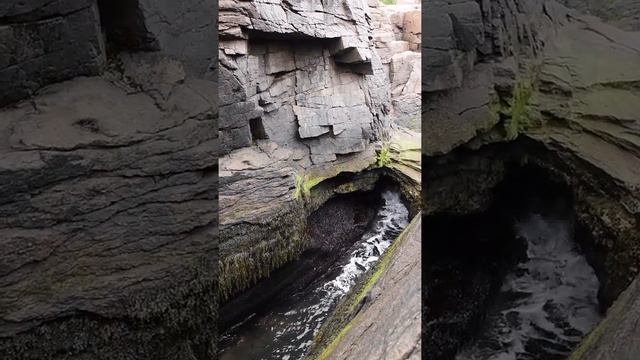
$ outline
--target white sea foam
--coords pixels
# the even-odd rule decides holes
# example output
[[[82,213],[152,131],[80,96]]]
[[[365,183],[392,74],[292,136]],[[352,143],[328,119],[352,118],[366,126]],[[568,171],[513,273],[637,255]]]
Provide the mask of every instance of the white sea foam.
[[[513,360],[527,355],[539,358],[568,355],[572,348],[600,319],[597,302],[598,281],[594,271],[577,249],[572,237],[571,223],[566,220],[548,218],[538,214],[532,214],[516,224],[517,233],[528,241],[527,259],[519,263],[517,269],[506,277],[501,288],[501,294],[511,294],[510,300],[496,306],[490,314],[487,329],[480,339],[464,349],[457,355],[456,360]]]
[[[317,301],[302,309],[288,311],[282,315],[299,319],[290,323],[276,334],[277,338],[290,334],[297,334],[296,340],[309,339],[318,332],[322,324],[338,300],[347,293],[356,282],[357,278],[372,267],[400,233],[408,224],[408,211],[402,202],[398,192],[386,191],[382,193],[384,204],[378,212],[374,227],[364,235],[357,248],[352,251],[350,259],[343,266],[336,278],[326,282],[315,290]],[[312,342],[306,341],[300,344],[288,344],[278,349],[274,350],[274,354],[288,354],[294,351],[305,350]]]

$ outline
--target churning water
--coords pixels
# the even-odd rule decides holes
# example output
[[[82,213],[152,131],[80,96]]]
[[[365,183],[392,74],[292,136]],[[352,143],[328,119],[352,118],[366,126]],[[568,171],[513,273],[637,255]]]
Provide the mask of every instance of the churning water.
[[[341,260],[342,266],[332,277],[323,279],[306,291],[293,295],[285,301],[276,305],[266,313],[252,316],[243,323],[236,326],[222,336],[223,349],[220,354],[220,360],[293,360],[301,359],[311,344],[313,338],[338,302],[356,282],[357,278],[373,266],[394,240],[408,224],[408,210],[401,201],[400,192],[387,190],[382,193],[384,203],[378,212],[370,230],[365,233],[361,239],[354,244],[349,255]]]
[[[599,320],[597,296],[599,284],[594,271],[579,251],[573,237],[572,223],[569,219],[553,214],[530,212],[515,223],[516,233],[526,241],[527,247],[526,257],[506,276],[494,305],[489,311],[487,319],[479,335],[458,353],[455,360],[476,360],[565,359],[576,345]]]

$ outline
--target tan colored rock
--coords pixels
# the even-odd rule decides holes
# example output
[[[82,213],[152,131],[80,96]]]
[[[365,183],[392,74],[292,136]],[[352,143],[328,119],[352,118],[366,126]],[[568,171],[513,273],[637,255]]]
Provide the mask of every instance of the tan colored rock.
[[[411,45],[411,50],[417,51],[420,47],[421,41],[421,10],[412,10],[404,14],[403,21],[403,33],[402,40],[408,41]]]
[[[392,96],[398,96],[410,94],[419,94],[421,91],[421,55],[422,54],[410,51],[406,51],[392,56],[391,63],[391,67],[390,76],[391,78]]]

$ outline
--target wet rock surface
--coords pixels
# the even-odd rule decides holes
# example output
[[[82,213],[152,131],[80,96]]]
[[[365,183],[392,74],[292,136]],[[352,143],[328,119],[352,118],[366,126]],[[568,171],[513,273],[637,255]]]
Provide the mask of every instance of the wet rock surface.
[[[421,322],[420,315],[421,297],[421,267],[422,261],[420,196],[421,192],[421,159],[419,155],[420,135],[412,132],[395,132],[389,147],[389,159],[385,166],[389,171],[390,176],[399,184],[408,207],[411,222],[390,247],[377,264],[364,275],[338,304],[335,310],[316,336],[314,343],[307,354],[307,358],[316,359],[358,359],[364,356],[375,358],[386,356],[391,359],[419,359],[422,353]]]
[[[421,300],[420,284],[422,243],[421,238],[421,224],[422,216],[418,214],[396,241],[396,247],[388,251],[388,256],[381,260],[382,267],[377,268],[381,273],[375,282],[356,298],[358,302],[346,331],[322,352],[319,359],[359,359],[363,358],[412,359],[420,359],[422,346],[420,312]]]
[[[549,172],[531,166],[523,167],[509,165],[505,177],[496,188],[489,207],[476,214],[455,215],[439,214],[428,216],[425,228],[432,236],[425,246],[427,262],[425,281],[425,355],[437,359],[482,359],[505,358],[514,359],[522,357],[537,359],[566,358],[600,318],[598,299],[599,282],[594,269],[589,247],[589,240],[576,224],[568,188],[548,177]]]
[[[403,205],[399,191],[381,185],[365,197],[352,194],[330,200],[311,216],[309,228],[310,236],[314,244],[312,249],[303,253],[300,260],[292,264],[297,274],[293,284],[280,292],[270,304],[252,318],[223,336],[224,342],[231,344],[223,347],[221,359],[261,359],[302,358],[317,332],[340,298],[346,294],[364,272],[375,264],[407,224],[408,209]],[[365,204],[367,210],[354,213],[343,206],[345,202]],[[365,225],[362,216],[370,212],[374,214]],[[357,225],[346,226],[352,221]]]
[[[600,323],[585,340],[569,359],[571,360],[586,359],[606,360],[609,359],[631,359],[637,355],[640,350],[638,343],[628,340],[636,338],[638,331],[637,327],[639,315],[640,283],[636,278],[620,296],[608,311],[605,320]]]
[[[358,192],[333,198],[309,215],[305,231],[310,240],[308,247],[302,253],[299,259],[285,265],[247,291],[234,298],[222,307],[220,321],[223,327],[235,325],[253,313],[257,312],[269,304],[280,302],[294,294],[304,290],[320,276],[324,275],[328,270],[353,244],[366,231],[374,217],[376,209],[380,206],[378,196],[373,192]]]
[[[4,250],[0,258],[0,358],[7,359],[195,359],[209,359],[215,355],[216,319],[216,196],[217,86],[213,74],[217,54],[205,43],[195,52],[186,50],[196,44],[175,34],[166,24],[159,24],[167,13],[183,13],[190,23],[173,23],[182,32],[207,38],[215,37],[214,9],[201,2],[187,1],[179,5],[135,2],[146,10],[117,13],[146,25],[147,34],[158,40],[146,53],[126,53],[140,48],[111,38],[111,30],[141,35],[139,29],[109,22],[109,12],[117,9],[116,1],[109,5],[90,1],[25,2],[0,4],[0,37],[4,38],[0,58],[11,62],[0,66],[0,104],[14,103],[0,110],[0,214],[0,244]],[[32,99],[12,103],[33,94]]]

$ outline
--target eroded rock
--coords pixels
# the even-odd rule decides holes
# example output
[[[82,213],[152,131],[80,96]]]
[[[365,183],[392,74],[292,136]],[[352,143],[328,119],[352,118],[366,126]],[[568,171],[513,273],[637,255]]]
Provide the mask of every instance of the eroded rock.
[[[189,17],[189,23],[159,24],[149,11],[118,15],[146,21],[147,31],[157,37],[151,52],[128,54],[113,46],[110,30],[128,31],[132,29],[105,29],[110,60],[107,71],[100,73],[105,55],[99,18],[106,15],[94,0],[0,4],[0,28],[11,46],[2,48],[4,60],[15,61],[0,69],[0,81],[13,95],[0,94],[0,101],[7,104],[34,93],[31,99],[0,109],[0,214],[0,243],[4,250],[0,260],[0,359],[158,359],[209,359],[215,356],[216,321],[217,221],[217,84],[209,65],[216,65],[216,53],[202,46],[190,52],[196,38],[174,37],[169,33],[179,28],[187,36],[214,38],[215,20],[206,16],[215,10],[202,2],[183,1],[179,10],[173,3],[155,4],[153,13],[190,14],[207,18],[205,23]]]

